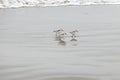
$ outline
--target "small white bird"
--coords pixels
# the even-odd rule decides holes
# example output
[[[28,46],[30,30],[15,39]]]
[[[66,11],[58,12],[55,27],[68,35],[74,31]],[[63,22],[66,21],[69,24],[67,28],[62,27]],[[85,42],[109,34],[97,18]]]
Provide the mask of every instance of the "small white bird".
[[[80,32],[77,30],[73,30],[75,31],[69,32],[73,35],[70,37],[75,38],[76,37],[76,33]]]
[[[68,34],[65,32],[61,32],[59,36],[61,38],[65,38],[65,34],[66,35]]]
[[[56,37],[57,37],[61,34],[60,33],[64,31],[63,29],[60,29],[52,31],[56,33]]]

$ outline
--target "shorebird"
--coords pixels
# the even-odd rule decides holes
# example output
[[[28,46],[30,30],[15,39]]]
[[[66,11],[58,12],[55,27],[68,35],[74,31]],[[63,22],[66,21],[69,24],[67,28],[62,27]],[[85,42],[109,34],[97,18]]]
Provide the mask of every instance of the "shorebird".
[[[60,38],[64,38],[66,34],[67,36],[67,33],[65,32],[61,32],[59,35]]]
[[[58,38],[59,38],[59,44],[62,45],[66,45],[65,36],[66,35],[68,34],[64,32],[61,32]]]
[[[57,37],[61,34],[60,33],[64,31],[63,29],[60,29],[52,31],[56,33],[56,37]]]
[[[69,32],[73,35],[70,37],[75,38],[76,37],[76,33],[78,33],[78,30],[73,30],[75,31]]]

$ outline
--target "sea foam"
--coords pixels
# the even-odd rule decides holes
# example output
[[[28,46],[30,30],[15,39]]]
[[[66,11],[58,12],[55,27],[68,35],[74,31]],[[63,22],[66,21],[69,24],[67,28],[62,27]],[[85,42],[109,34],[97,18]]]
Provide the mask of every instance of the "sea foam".
[[[0,8],[11,8],[24,7],[39,6],[43,7],[48,6],[62,6],[65,5],[63,6],[68,5],[86,5],[97,4],[95,5],[100,4],[120,4],[120,0],[0,0]]]

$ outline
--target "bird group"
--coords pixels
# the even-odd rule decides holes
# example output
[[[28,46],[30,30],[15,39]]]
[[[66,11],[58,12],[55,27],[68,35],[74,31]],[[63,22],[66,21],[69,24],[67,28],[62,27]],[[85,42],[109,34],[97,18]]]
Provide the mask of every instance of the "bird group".
[[[66,45],[66,41],[65,39],[66,37],[70,37],[73,38],[69,41],[71,41],[73,46],[76,46],[77,45],[77,41],[76,37],[78,37],[77,34],[79,31],[78,30],[74,30],[70,32],[66,33],[63,29],[59,29],[52,31],[55,32],[55,40],[58,41],[58,44],[63,46],[64,45],[65,46]]]
[[[66,33],[63,29],[60,29],[52,31],[56,33],[55,34],[56,38],[59,38],[60,40],[66,38],[64,37],[68,36],[68,33]],[[74,30],[70,32],[68,32],[72,35],[69,36],[73,39],[75,39],[77,37],[77,33],[80,32],[78,30]]]

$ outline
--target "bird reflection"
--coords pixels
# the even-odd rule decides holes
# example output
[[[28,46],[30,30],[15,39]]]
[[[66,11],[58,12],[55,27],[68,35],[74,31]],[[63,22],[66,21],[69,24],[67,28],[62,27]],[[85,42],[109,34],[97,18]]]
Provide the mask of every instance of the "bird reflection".
[[[73,38],[69,41],[71,41],[72,46],[77,46],[78,44],[78,40],[74,38]]]
[[[58,44],[64,46],[66,45],[66,41],[61,39],[60,37]]]
[[[66,42],[64,37],[62,36],[57,36],[56,35],[55,40],[58,41],[58,44],[64,46],[66,45]]]
[[[77,41],[77,39],[74,39],[74,38],[69,41]]]

